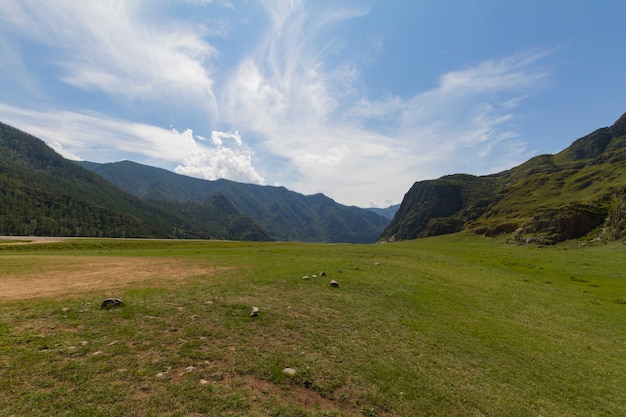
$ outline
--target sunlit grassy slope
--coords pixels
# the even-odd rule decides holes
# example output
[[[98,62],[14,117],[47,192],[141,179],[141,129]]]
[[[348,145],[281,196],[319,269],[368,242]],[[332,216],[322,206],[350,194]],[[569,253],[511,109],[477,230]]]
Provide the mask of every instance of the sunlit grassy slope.
[[[229,267],[210,274],[193,276],[184,282],[169,282],[167,277],[110,294],[97,291],[52,299],[5,301],[0,304],[0,415],[59,416],[203,416],[626,416],[626,260],[623,243],[592,247],[571,243],[545,248],[511,246],[468,233],[380,245],[350,245],[177,241],[78,241],[26,246],[0,245],[0,279],[19,267],[21,273],[44,270],[47,256],[130,256],[183,259],[188,266]],[[120,296],[126,304],[120,310],[99,310],[99,304],[105,296]],[[298,370],[294,377],[281,372],[286,366]],[[258,317],[248,317],[253,305],[261,309]],[[328,284],[332,278],[340,283],[337,289]]]

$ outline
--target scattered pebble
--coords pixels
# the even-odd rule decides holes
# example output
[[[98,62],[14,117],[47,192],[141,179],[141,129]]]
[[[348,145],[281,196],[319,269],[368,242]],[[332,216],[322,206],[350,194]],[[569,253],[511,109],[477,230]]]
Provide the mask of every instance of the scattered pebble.
[[[296,369],[287,367],[282,370],[283,374],[290,376],[294,376],[297,374],[297,370]]]
[[[339,286],[338,282],[334,280],[331,280],[330,282],[330,286],[336,288]]]
[[[185,369],[186,372],[191,372],[195,370],[196,368],[193,366],[191,365],[186,368]]]
[[[259,312],[259,308],[257,307],[252,307],[252,310],[250,314],[250,317],[253,317],[258,316]]]
[[[157,373],[156,377],[159,378],[164,378],[166,374],[165,372],[160,372],[158,373]]]
[[[209,381],[205,379],[201,379],[200,382],[201,385],[205,385],[209,383]]]

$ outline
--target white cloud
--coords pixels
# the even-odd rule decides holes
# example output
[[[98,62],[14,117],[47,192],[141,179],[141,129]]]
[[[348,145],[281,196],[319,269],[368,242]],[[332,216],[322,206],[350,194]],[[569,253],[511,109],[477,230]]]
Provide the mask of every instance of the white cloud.
[[[329,166],[336,165],[342,162],[349,150],[347,146],[343,145],[339,145],[331,148],[320,154],[306,154],[300,155],[295,158],[298,163],[307,164],[311,164],[321,166]]]
[[[145,124],[113,119],[100,114],[83,114],[65,111],[46,111],[26,110],[6,105],[0,104],[0,113],[4,122],[23,130],[45,141],[64,155],[73,159],[83,159],[96,162],[108,162],[131,158],[143,163],[154,162],[161,164],[167,161],[181,161],[194,150],[195,142],[190,135],[173,130]]]
[[[267,152],[290,160],[297,178],[281,178],[281,183],[305,193],[323,192],[340,201],[371,201],[375,192],[381,204],[390,198],[399,199],[414,181],[459,172],[482,174],[523,161],[529,154],[514,128],[515,110],[523,98],[539,87],[546,74],[535,65],[547,54],[539,50],[481,62],[464,69],[443,74],[435,88],[415,94],[408,98],[388,96],[378,100],[354,89],[359,77],[358,63],[338,58],[332,47],[336,40],[327,38],[326,28],[333,23],[360,15],[358,10],[341,14],[317,13],[309,3],[297,2],[273,2],[266,8],[272,25],[254,53],[244,58],[219,98],[225,120],[263,138],[262,146]],[[382,48],[382,41],[376,41],[376,49]]]
[[[194,150],[183,160],[183,164],[176,167],[175,172],[185,175],[211,180],[226,178],[240,182],[253,183],[264,185],[266,180],[254,169],[252,162],[255,155],[251,148],[244,144],[238,132],[223,132],[213,131],[211,137],[214,147],[205,146],[198,142],[194,143]],[[224,145],[224,139],[229,139],[233,141],[235,146],[231,147]],[[192,132],[188,130],[187,135],[191,136]]]
[[[328,58],[335,58],[339,51],[333,48],[335,41],[333,37],[319,37],[330,26],[343,20],[362,15],[364,10],[336,7],[323,7],[315,10],[315,4],[302,1],[263,2],[269,21],[264,36],[251,54],[242,58],[233,76],[229,79],[221,97],[222,115],[227,123],[239,126],[243,124],[266,134],[269,140],[279,131],[279,125],[298,125],[303,129],[314,128],[337,110],[341,100],[349,96],[353,89],[353,82],[358,76],[358,71],[352,63],[342,62],[337,65],[330,65]]]
[[[50,147],[56,152],[65,158],[70,160],[77,161],[82,161],[83,159],[79,156],[71,152],[64,149],[62,144],[56,141],[52,142],[47,143],[49,147]]]
[[[146,19],[143,1],[61,1],[7,0],[0,3],[0,18],[8,28],[50,48],[56,52],[55,63],[62,70],[59,76],[62,81],[79,89],[99,91],[107,94],[117,100],[142,103],[146,101],[176,103],[182,106],[192,103],[192,107],[198,107],[215,115],[217,111],[211,65],[217,54],[215,48],[203,39],[211,33],[206,27],[195,24],[186,24],[172,20],[163,21]]]

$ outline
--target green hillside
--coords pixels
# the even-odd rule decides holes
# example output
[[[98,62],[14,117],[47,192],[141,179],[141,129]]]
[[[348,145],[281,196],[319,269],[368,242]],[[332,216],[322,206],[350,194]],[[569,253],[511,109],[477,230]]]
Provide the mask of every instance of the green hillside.
[[[575,141],[570,147],[555,155],[540,155],[511,170],[489,176],[451,175],[437,180],[416,182],[406,195],[397,214],[382,235],[381,240],[394,240],[411,239],[454,232],[466,229],[490,236],[506,234],[518,242],[550,244],[587,235],[594,232],[593,236],[609,239],[621,238],[625,235],[626,203],[626,113],[613,126],[600,129]]]
[[[262,240],[271,240],[255,223],[233,211],[217,213],[215,202],[205,202],[195,209],[203,216],[213,213],[213,228],[202,222],[192,223],[178,207],[164,207],[140,199],[123,191],[103,178],[60,156],[39,139],[0,122],[0,235],[73,236],[94,237],[140,237],[163,238],[175,237],[196,238],[237,238],[254,236]]]

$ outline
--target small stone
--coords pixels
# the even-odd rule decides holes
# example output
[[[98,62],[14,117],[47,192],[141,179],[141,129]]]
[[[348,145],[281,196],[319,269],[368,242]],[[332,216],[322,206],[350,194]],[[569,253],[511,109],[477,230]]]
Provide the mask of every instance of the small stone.
[[[282,370],[283,374],[290,376],[294,376],[297,374],[297,370],[293,368],[287,367]]]
[[[259,308],[257,307],[252,307],[252,310],[250,314],[250,317],[253,317],[258,316],[259,312]]]
[[[321,277],[326,276],[326,273],[323,271],[321,271],[318,275]]]
[[[108,298],[103,301],[100,308],[103,309],[107,309],[107,310],[120,307],[124,304],[123,303],[121,299],[113,298]]]
[[[338,282],[334,280],[331,280],[330,282],[330,286],[336,288],[339,286]]]
[[[303,276],[302,279],[305,280],[309,280],[310,278],[308,275],[307,276]]]
[[[162,372],[158,372],[160,373],[157,373],[156,377],[159,378],[164,378],[166,374],[167,373]]]
[[[66,312],[70,310],[70,308],[68,307],[63,307],[62,310],[64,312]]]
[[[205,379],[201,379],[200,382],[201,385],[205,385],[209,383],[209,381]]]
[[[318,276],[314,274],[313,276],[312,274],[312,278],[317,278]]]
[[[102,354],[102,351],[96,351],[92,353],[93,356],[97,356]]]
[[[190,365],[191,366],[189,366],[184,370],[187,372],[191,372],[195,370],[196,369],[195,367]]]

